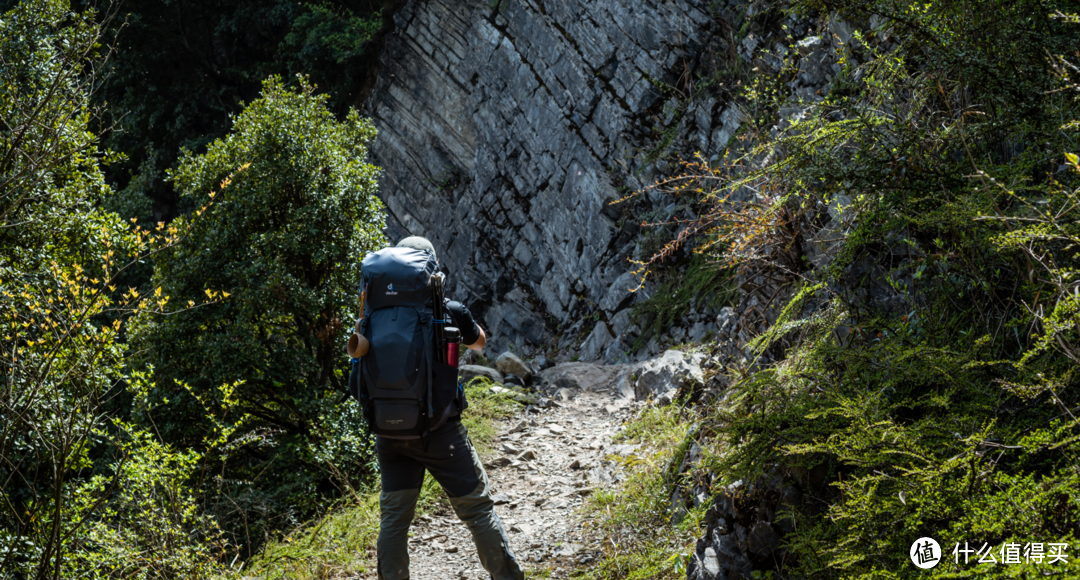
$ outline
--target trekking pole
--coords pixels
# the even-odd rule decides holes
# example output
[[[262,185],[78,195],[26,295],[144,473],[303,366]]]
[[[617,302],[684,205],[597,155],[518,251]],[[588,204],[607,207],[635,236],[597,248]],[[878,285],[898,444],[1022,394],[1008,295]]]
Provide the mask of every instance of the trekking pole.
[[[446,324],[445,313],[443,307],[442,276],[441,272],[433,275],[430,280],[433,298],[433,317],[435,320],[434,332],[435,336],[435,359],[447,365],[447,355],[444,328]]]

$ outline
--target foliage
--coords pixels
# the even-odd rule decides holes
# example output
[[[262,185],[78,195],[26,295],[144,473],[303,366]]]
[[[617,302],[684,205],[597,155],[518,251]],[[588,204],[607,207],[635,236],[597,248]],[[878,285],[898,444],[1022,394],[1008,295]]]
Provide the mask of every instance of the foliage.
[[[211,208],[174,220],[173,228],[191,228],[188,242],[155,256],[154,284],[162,289],[162,300],[189,306],[207,294],[220,293],[224,300],[165,317],[147,313],[138,318],[131,334],[139,362],[152,367],[157,381],[134,416],[142,425],[153,425],[165,440],[183,449],[201,449],[225,436],[229,442],[216,456],[215,477],[202,483],[218,497],[215,512],[227,518],[234,542],[252,548],[276,527],[296,525],[296,517],[314,512],[328,492],[353,488],[371,473],[372,452],[356,402],[341,397],[346,390],[345,320],[356,306],[355,287],[362,255],[384,246],[382,204],[375,195],[377,168],[365,162],[367,147],[376,134],[370,122],[353,111],[340,123],[326,107],[326,96],[317,96],[302,78],[300,90],[290,90],[274,77],[265,82],[262,97],[247,106],[228,136],[212,143],[204,155],[185,154],[170,177],[187,200],[215,199]],[[220,385],[234,385],[228,398],[218,395]]]
[[[327,516],[294,530],[281,539],[269,542],[244,570],[244,577],[266,579],[317,580],[347,576],[362,576],[368,572],[369,556],[374,553],[380,522],[378,492],[368,492],[347,498],[341,507],[329,510]]]
[[[200,152],[213,140],[224,136],[245,103],[257,99],[263,79],[276,74],[288,79],[304,73],[330,97],[329,106],[340,118],[362,103],[376,67],[374,36],[386,29],[398,0],[359,2],[348,0],[228,0],[180,4],[166,0],[127,1],[110,30],[117,34],[117,54],[108,65],[108,75],[96,102],[109,104],[105,122],[120,129],[104,136],[108,146],[127,153],[130,158],[109,168],[107,176],[128,198],[127,211],[140,212],[122,215],[144,218],[169,219],[191,210],[164,178],[168,169],[173,169],[182,148]]]
[[[138,263],[181,242],[186,231],[176,228],[149,230],[127,224],[99,206],[113,194],[103,180],[100,164],[117,158],[100,151],[90,127],[99,114],[90,101],[105,56],[98,45],[110,15],[70,12],[67,3],[56,0],[26,0],[0,17],[0,261],[0,324],[3,336],[0,387],[0,578],[204,577],[218,570],[220,549],[212,520],[195,514],[192,495],[181,489],[199,456],[172,450],[141,430],[120,423],[117,402],[131,382],[124,364],[124,323],[132,313],[161,311],[162,304],[151,294],[123,288],[122,280]]]
[[[229,573],[221,561],[230,550],[225,543],[215,520],[201,511],[191,486],[196,471],[202,467],[202,457],[193,451],[179,452],[163,444],[148,432],[117,422],[114,446],[118,455],[105,472],[95,476],[76,489],[73,498],[74,513],[86,513],[99,498],[108,498],[100,507],[100,512],[74,531],[66,550],[68,554],[62,577],[80,577],[90,575],[103,578],[219,578]]]
[[[625,458],[610,455],[608,460],[620,462],[629,476],[615,488],[598,490],[590,497],[585,509],[590,525],[602,535],[603,554],[600,561],[590,570],[580,572],[574,577],[583,580],[679,579],[686,577],[686,553],[691,549],[708,502],[680,518],[674,517],[670,500],[677,479],[672,477],[671,466],[681,459],[694,416],[692,410],[680,404],[647,407],[626,424],[616,437],[618,441],[642,445],[642,450]]]
[[[735,220],[714,223],[735,247],[755,247],[755,236],[775,239],[774,251],[735,257],[748,273],[778,267],[800,286],[771,330],[750,345],[760,354],[777,346],[784,355],[773,365],[765,359],[739,376],[723,407],[714,410],[710,427],[721,432],[729,451],[715,467],[729,478],[754,478],[779,463],[806,488],[807,500],[795,531],[785,539],[795,557],[782,573],[803,577],[898,577],[920,572],[908,563],[908,548],[917,537],[934,536],[946,550],[946,561],[924,575],[1022,576],[1049,573],[1075,573],[1075,564],[978,565],[953,562],[952,546],[1039,542],[1075,543],[1080,529],[1077,410],[1080,400],[1075,356],[1080,345],[1080,311],[1076,304],[1077,224],[1076,123],[1080,111],[1074,62],[1078,29],[1059,13],[1069,3],[1044,0],[975,3],[892,0],[792,0],[788,9],[805,16],[832,14],[865,30],[838,51],[842,68],[822,102],[798,103],[779,87],[798,70],[795,50],[780,76],[761,74],[746,84],[747,148],[734,165],[704,169],[688,180],[727,211],[768,212],[779,219],[763,228],[744,228]],[[781,105],[801,107],[803,119],[776,126]],[[824,467],[829,485],[815,487],[805,473]]]
[[[642,330],[632,347],[639,350],[648,338],[662,333],[679,322],[697,306],[715,310],[731,304],[736,294],[731,270],[710,262],[703,253],[694,253],[684,271],[679,276],[673,275],[660,285],[649,298],[634,305],[631,314]]]

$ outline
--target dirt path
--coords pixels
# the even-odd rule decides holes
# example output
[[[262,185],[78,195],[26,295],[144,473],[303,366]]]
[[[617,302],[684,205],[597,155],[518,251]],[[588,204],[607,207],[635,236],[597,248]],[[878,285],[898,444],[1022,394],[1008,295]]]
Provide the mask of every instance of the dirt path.
[[[616,400],[611,392],[579,392],[568,399],[556,397],[558,406],[518,416],[503,424],[493,455],[484,458],[496,501],[496,509],[509,535],[513,549],[523,568],[550,569],[550,578],[567,578],[571,570],[587,565],[595,558],[596,545],[577,513],[587,495],[618,482],[620,475],[613,461],[604,460],[610,454],[625,455],[635,450],[631,445],[612,445],[612,438],[630,414],[633,403]],[[410,539],[411,575],[414,580],[489,579],[478,560],[469,532],[448,507],[414,522]]]

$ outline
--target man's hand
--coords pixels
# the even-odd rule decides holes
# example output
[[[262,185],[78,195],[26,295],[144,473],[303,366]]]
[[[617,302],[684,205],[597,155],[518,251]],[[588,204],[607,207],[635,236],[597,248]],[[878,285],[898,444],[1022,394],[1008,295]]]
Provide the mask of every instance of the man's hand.
[[[483,349],[486,343],[486,335],[482,327],[476,326],[479,330],[479,337],[477,341],[471,344],[465,346],[470,349],[475,351],[479,351]]]

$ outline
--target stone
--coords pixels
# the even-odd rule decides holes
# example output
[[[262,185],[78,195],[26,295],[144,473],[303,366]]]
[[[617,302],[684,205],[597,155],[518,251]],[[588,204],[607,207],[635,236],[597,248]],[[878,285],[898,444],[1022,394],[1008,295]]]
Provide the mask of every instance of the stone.
[[[515,385],[521,387],[526,387],[526,382],[523,378],[513,374],[504,374],[504,384],[511,385]]]
[[[536,454],[531,450],[527,450],[519,454],[518,454],[516,458],[521,461],[531,461],[536,459]]]
[[[796,49],[801,55],[805,56],[824,47],[824,42],[820,36],[811,36],[801,40],[796,43]]]
[[[533,366],[539,371],[545,370],[554,366],[555,362],[545,356],[541,355],[534,358],[533,361]]]
[[[561,557],[571,557],[578,553],[583,547],[579,544],[571,542],[567,542],[558,547],[553,553],[553,555]]]
[[[617,455],[622,457],[626,457],[634,453],[639,447],[639,445],[633,444],[622,444],[618,445],[613,445],[607,449],[607,454],[612,455]]]
[[[502,505],[510,503],[511,500],[508,495],[502,493],[498,493],[491,496],[494,505]]]
[[[458,369],[459,380],[463,383],[467,383],[475,377],[485,377],[495,382],[501,383],[504,380],[502,374],[498,371],[491,368],[478,365],[461,365]]]
[[[701,321],[698,321],[692,326],[688,332],[688,338],[689,342],[696,344],[701,342],[704,337],[711,329],[707,324]]]
[[[632,368],[631,373],[637,377],[634,386],[635,395],[637,400],[646,400],[651,397],[658,397],[670,391],[676,391],[683,386],[690,386],[704,383],[704,374],[700,366],[705,359],[705,355],[697,354],[686,356],[682,351],[668,350],[660,357],[640,363]]]
[[[504,352],[495,360],[495,366],[498,371],[504,374],[512,374],[523,379],[526,383],[533,374],[532,369],[520,358],[512,352]]]
[[[712,547],[707,547],[704,551],[701,561],[702,568],[701,569],[704,574],[699,577],[712,580],[720,576],[722,572],[719,563],[716,552]]]
[[[552,433],[557,434],[563,434],[567,431],[563,426],[556,424],[552,423],[547,425],[547,427]]]
[[[720,336],[729,338],[733,336],[737,327],[738,319],[732,307],[728,306],[722,308],[716,318],[716,323],[718,330]]]
[[[566,387],[558,389],[555,394],[558,399],[562,401],[566,402],[570,401],[573,397],[573,391]]]
[[[509,466],[512,462],[509,458],[505,457],[498,457],[486,463],[485,466],[489,468],[499,468]]]
[[[501,448],[502,452],[511,455],[516,455],[522,451],[514,446],[507,443],[504,443]]]
[[[747,536],[747,546],[750,551],[759,556],[763,557],[771,554],[778,544],[780,540],[779,536],[768,522],[762,521],[758,521],[749,532]]]
[[[625,368],[618,366],[607,366],[581,362],[562,363],[540,373],[545,382],[560,388],[576,389],[582,391],[594,391],[607,389],[612,387],[619,375],[625,372]]]
[[[851,26],[847,23],[835,15],[829,17],[828,28],[831,33],[836,36],[839,41],[844,44],[850,44],[853,40],[855,38]]]

